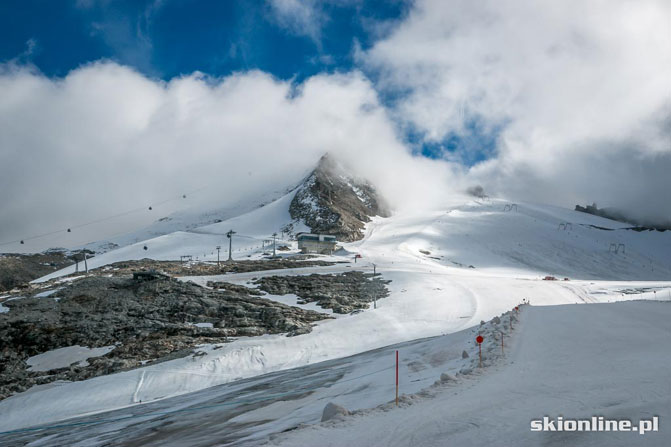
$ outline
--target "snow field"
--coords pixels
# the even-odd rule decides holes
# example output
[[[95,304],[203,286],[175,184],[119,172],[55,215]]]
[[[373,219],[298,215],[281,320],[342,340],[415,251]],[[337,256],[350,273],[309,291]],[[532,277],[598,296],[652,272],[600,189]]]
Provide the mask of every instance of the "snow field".
[[[390,279],[390,297],[379,300],[377,309],[318,323],[310,334],[290,338],[278,335],[239,339],[224,345],[210,345],[199,348],[205,355],[174,360],[134,370],[84,381],[36,388],[0,402],[0,431],[16,428],[163,399],[246,378],[349,356],[394,344],[473,328],[527,299],[535,306],[618,301],[640,298],[667,300],[671,287],[671,233],[625,231],[609,220],[558,208],[519,203],[516,211],[502,211],[507,202],[493,201],[487,205],[471,202],[445,210],[397,215],[387,219],[376,218],[368,226],[364,240],[344,245],[347,250],[364,256],[355,264],[308,268],[289,271],[222,275],[208,279],[245,283],[251,278],[270,274],[325,273],[370,268],[373,262],[384,279]],[[195,230],[170,234],[145,242],[151,249],[145,252],[140,242],[90,259],[89,267],[150,256],[160,259],[177,259],[189,250],[206,252],[222,242],[222,234],[230,229],[264,238],[287,222],[290,194],[275,202],[234,219]],[[610,241],[626,243],[626,254],[615,254],[608,251]],[[485,360],[496,352],[485,337]],[[561,222],[572,222],[573,230],[558,230]],[[547,274],[571,281],[542,281]],[[41,279],[53,278],[70,272],[66,269]],[[208,277],[185,278],[197,282],[206,282]],[[265,296],[269,299],[289,300],[293,297]],[[612,227],[613,231],[596,229],[591,226]]]
[[[188,426],[196,421],[202,427],[209,426],[208,419],[214,418],[212,429],[225,433],[232,427],[251,427],[240,436],[242,442],[262,439],[267,436],[302,424],[318,422],[325,402],[333,400],[360,414],[367,414],[372,407],[392,408],[386,403],[394,398],[394,350],[400,351],[401,406],[405,406],[414,400],[431,396],[443,389],[461,385],[470,378],[475,379],[503,357],[497,352],[487,353],[483,370],[477,367],[477,346],[474,341],[478,332],[485,335],[484,349],[493,341],[487,335],[504,333],[510,341],[513,334],[508,324],[511,314],[507,313],[492,322],[484,323],[478,327],[453,334],[408,342],[371,351],[356,356],[310,366],[307,371],[288,371],[232,383],[186,396],[163,400],[153,404],[154,412],[146,406],[134,407],[101,417],[110,423],[98,424],[100,418],[92,417],[74,422],[74,430],[65,422],[61,429],[52,429],[60,433],[53,444],[84,445],[90,446],[104,444],[112,433],[118,432],[119,438],[136,439],[144,434],[133,432],[141,426],[154,431],[152,420],[160,424],[167,417],[185,428],[183,434],[175,430],[170,440],[161,439],[161,445],[191,445],[195,436],[208,445],[209,434],[197,435]],[[38,439],[41,432],[19,430],[6,436],[27,436],[13,439]],[[250,402],[266,402],[239,412],[234,407]],[[248,394],[239,394],[232,399],[217,397],[249,388]],[[229,419],[217,413],[232,407],[233,417]],[[471,353],[464,358],[463,351]]]
[[[423,393],[401,400],[407,405],[395,410],[388,405],[333,422],[305,426],[301,429],[273,436],[269,445],[294,447],[315,445],[330,446],[436,446],[445,444],[465,446],[501,445],[546,446],[581,445],[598,446],[667,446],[671,428],[664,421],[671,417],[671,383],[668,379],[668,370],[671,365],[668,349],[671,337],[667,328],[671,313],[671,303],[635,301],[609,304],[590,304],[545,307],[523,306],[521,321],[504,360],[492,368],[485,368],[476,380],[441,392]],[[637,432],[530,432],[530,421],[544,417],[572,419],[588,419],[594,416],[631,421],[636,426],[640,420],[659,416],[660,431],[641,435]]]

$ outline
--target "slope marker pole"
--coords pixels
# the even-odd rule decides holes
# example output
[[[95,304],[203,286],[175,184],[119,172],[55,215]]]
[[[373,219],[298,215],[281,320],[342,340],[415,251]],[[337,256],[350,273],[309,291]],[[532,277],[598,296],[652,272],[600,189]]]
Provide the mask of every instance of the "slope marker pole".
[[[398,405],[398,400],[399,380],[399,354],[397,349],[396,352],[396,392],[395,403],[397,407]]]
[[[481,345],[484,340],[484,338],[480,335],[479,334],[476,338],[476,341],[478,345],[479,349],[479,367],[482,368],[482,358]]]

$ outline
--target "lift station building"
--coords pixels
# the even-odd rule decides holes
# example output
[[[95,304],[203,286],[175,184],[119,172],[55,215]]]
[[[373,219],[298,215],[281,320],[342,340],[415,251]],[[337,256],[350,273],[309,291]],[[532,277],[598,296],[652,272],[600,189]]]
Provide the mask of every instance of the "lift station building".
[[[298,233],[296,237],[298,242],[298,248],[303,253],[332,254],[336,248],[337,240],[336,236],[322,234]]]

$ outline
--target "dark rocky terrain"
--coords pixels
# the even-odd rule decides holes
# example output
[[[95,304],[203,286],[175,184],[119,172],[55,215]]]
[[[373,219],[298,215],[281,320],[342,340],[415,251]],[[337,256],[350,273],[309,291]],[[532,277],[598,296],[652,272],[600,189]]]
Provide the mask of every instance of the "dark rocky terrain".
[[[53,250],[42,253],[34,254],[0,254],[0,292],[26,286],[30,281],[65,267],[74,263],[73,255],[69,255],[64,251]]]
[[[389,280],[384,280],[379,276],[375,276],[358,271],[352,271],[340,274],[293,276],[271,276],[261,278],[255,281],[261,290],[274,295],[295,294],[303,300],[299,304],[315,302],[323,308],[330,308],[336,313],[348,313],[356,310],[369,308],[369,302],[386,297],[390,294],[385,285],[389,283]]]
[[[129,275],[139,270],[156,270],[175,276],[214,275],[225,273],[236,273],[291,268],[334,265],[334,262],[311,259],[313,255],[297,255],[290,258],[267,259],[261,260],[238,260],[231,262],[221,262],[218,267],[215,263],[168,261],[158,261],[150,259],[124,261],[89,270],[93,274],[111,274],[115,276]],[[83,256],[80,252],[66,254],[65,251],[51,250],[43,253],[33,254],[0,254],[0,292],[8,291],[17,288],[30,288],[28,282],[73,264],[78,260],[82,272],[84,268],[82,261]],[[277,251],[283,251],[280,246]],[[69,275],[76,276],[81,273]]]
[[[220,343],[228,341],[229,337],[260,335],[270,333],[304,334],[311,331],[311,323],[330,317],[325,314],[288,306],[256,296],[258,292],[239,286],[217,290],[206,289],[193,283],[164,278],[141,281],[126,277],[93,277],[76,280],[47,297],[27,296],[2,302],[10,311],[0,314],[0,400],[35,385],[60,380],[78,380],[138,367],[142,361],[157,361],[190,354],[196,345],[204,343]],[[29,357],[58,348],[77,345],[91,347],[115,346],[107,355],[88,359],[88,366],[72,366],[46,372],[28,372],[26,361]],[[194,323],[211,323],[213,327],[197,327]]]
[[[117,262],[90,271],[95,274],[129,275],[140,270],[156,270],[174,276],[194,276],[217,275],[225,273],[239,273],[280,269],[335,265],[334,262],[314,260],[312,255],[298,255],[290,258],[267,259],[261,260],[245,260],[229,262],[221,262],[219,266],[214,263],[197,262],[163,261],[148,259],[125,261]]]
[[[290,205],[290,212],[291,218],[297,221],[301,221],[315,233],[335,235],[340,241],[354,241],[362,238],[365,224],[374,216],[388,216],[389,212],[387,206],[371,184],[364,180],[355,178],[348,174],[330,156],[326,155],[321,158],[317,167],[300,187]]]

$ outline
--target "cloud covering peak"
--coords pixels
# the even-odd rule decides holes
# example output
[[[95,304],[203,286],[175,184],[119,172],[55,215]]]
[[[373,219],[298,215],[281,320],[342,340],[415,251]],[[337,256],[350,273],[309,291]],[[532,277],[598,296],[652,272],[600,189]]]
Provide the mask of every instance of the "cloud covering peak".
[[[319,158],[326,152],[336,155],[398,197],[404,189],[393,180],[393,167],[404,165],[410,176],[414,159],[404,147],[369,81],[358,72],[313,76],[298,86],[265,73],[256,70],[216,79],[197,73],[166,82],[153,80],[129,68],[112,62],[97,62],[75,70],[62,79],[50,79],[31,69],[5,66],[0,77],[0,167],[0,201],[4,204],[0,224],[3,241],[68,226],[180,196],[187,191],[197,190],[198,205],[211,208],[223,207],[291,186],[316,165]],[[128,229],[165,215],[147,213],[128,222]],[[77,236],[90,238],[103,237],[113,229],[108,227]],[[154,207],[157,214],[171,211]],[[80,243],[88,241],[75,238],[69,241]]]
[[[567,206],[596,201],[600,206],[621,208],[647,219],[670,220],[671,206],[664,193],[671,188],[671,38],[671,4],[660,0],[583,2],[575,0],[558,2],[418,0],[399,19],[369,28],[386,30],[363,48],[352,39],[354,66],[282,81],[269,72],[246,69],[219,77],[197,72],[164,80],[154,79],[130,67],[104,59],[85,64],[61,77],[48,77],[22,59],[0,64],[0,243],[153,204],[196,190],[193,206],[222,207],[292,185],[311,169],[325,152],[333,154],[376,185],[396,208],[438,203],[471,185],[482,184],[488,194]],[[276,1],[269,4],[279,26],[312,40],[327,39],[323,24],[331,20],[317,2]],[[145,224],[172,211],[168,205],[107,227],[99,227],[34,247],[80,244]]]

